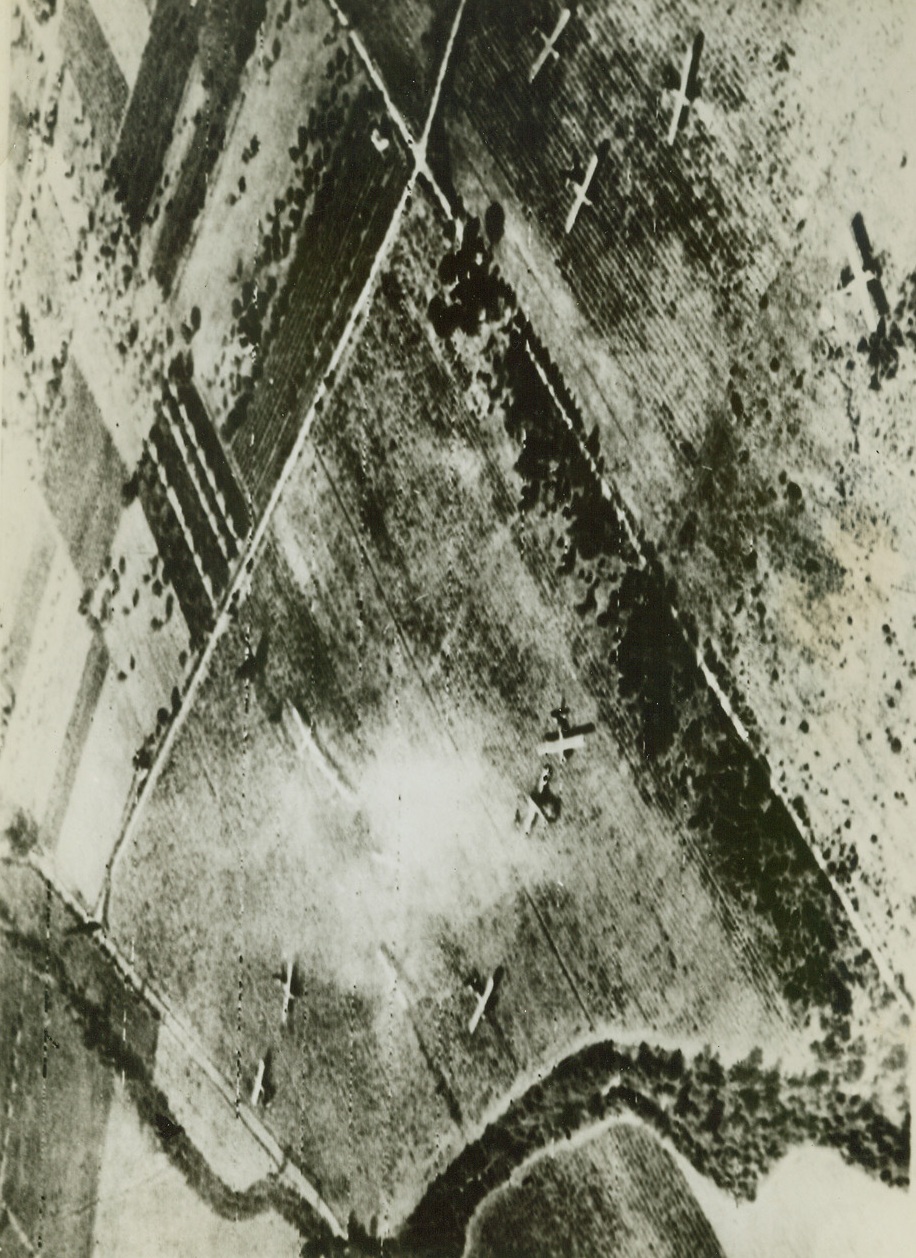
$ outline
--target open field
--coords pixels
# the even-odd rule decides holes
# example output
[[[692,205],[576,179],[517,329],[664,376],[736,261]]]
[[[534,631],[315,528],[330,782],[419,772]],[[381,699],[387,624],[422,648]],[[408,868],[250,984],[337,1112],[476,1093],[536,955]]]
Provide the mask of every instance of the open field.
[[[564,33],[559,56],[529,85],[525,73],[552,18],[541,6],[493,6],[468,26],[446,111],[439,166],[475,213],[498,200],[507,215],[501,266],[601,434],[604,457],[624,500],[654,542],[672,552],[666,563],[755,718],[752,735],[784,771],[787,796],[804,798],[814,840],[904,974],[910,975],[915,878],[901,749],[913,740],[905,674],[916,647],[910,610],[911,443],[902,436],[911,404],[913,226],[902,209],[913,197],[913,172],[899,146],[913,113],[905,77],[892,67],[916,45],[916,23],[904,12],[879,19],[863,62],[855,7],[814,5],[802,16],[767,9],[750,16],[715,4],[695,13],[658,5],[647,22],[641,6],[583,6]],[[890,313],[884,331],[869,338],[868,314],[843,278],[852,246],[849,222],[858,211],[879,240]],[[699,96],[674,146],[665,143],[673,93],[666,87],[693,30],[707,26]],[[598,165],[591,199],[568,234],[562,229],[574,189],[567,175],[604,141],[610,146]],[[859,643],[879,641],[883,624],[895,635],[893,673],[869,647],[869,665],[858,668]],[[850,702],[834,702],[831,682],[843,668]],[[825,768],[844,773],[839,794],[825,782]],[[873,798],[875,776],[893,785],[880,803]],[[890,701],[883,738],[871,737]]]
[[[9,57],[7,63],[9,69],[8,158],[5,167],[6,193],[5,214],[8,228],[15,220],[21,201],[22,185],[34,139],[36,109],[40,102],[45,74],[42,66],[37,61],[36,50],[29,24],[21,15],[11,21]]]
[[[61,15],[61,39],[67,63],[72,69],[81,100],[90,117],[103,154],[108,157],[113,153],[128,100],[128,85],[102,31],[90,0],[67,0]]]
[[[240,1125],[231,1100],[220,1092],[185,1032],[161,1005],[151,1004],[124,963],[33,867],[6,864],[0,907],[3,929],[3,1067],[0,1075],[3,1214],[0,1224],[5,1253],[15,1240],[32,1252],[44,1246],[62,1258],[90,1252],[120,1255],[139,1214],[157,1230],[133,1242],[177,1248],[199,1241],[236,1247],[262,1239],[294,1254],[305,1238],[321,1233],[316,1218],[255,1129]],[[60,1111],[72,1087],[72,1113]],[[28,1166],[38,1166],[41,1176],[26,1175]]]
[[[182,0],[166,0],[155,5],[145,46],[113,159],[112,172],[124,204],[127,217],[134,231],[140,228],[155,192],[197,50],[199,30],[208,6],[204,4],[189,5]]]
[[[219,1253],[229,1258],[246,1258],[256,1252],[287,1258],[297,1258],[302,1246],[299,1231],[270,1211],[235,1220],[215,1214],[187,1183],[180,1171],[169,1159],[156,1136],[140,1122],[131,1099],[116,1081],[103,1145],[99,1175],[99,1200],[93,1224],[94,1252],[100,1258],[118,1258],[129,1253],[132,1258],[185,1258],[190,1243],[198,1253]]]
[[[158,234],[152,271],[164,291],[170,290],[180,258],[192,235],[195,221],[204,206],[210,178],[225,144],[226,134],[246,65],[263,37],[261,29],[267,10],[266,0],[213,0],[204,7],[204,15],[198,37],[198,54],[203,95],[193,118],[193,130],[174,182],[162,204],[162,225]]]
[[[911,840],[916,660],[912,408],[916,312],[912,63],[916,14],[886,0],[865,24],[851,0],[743,9],[720,0],[520,0],[17,0],[12,20],[0,526],[0,1243],[3,1254],[247,1253],[405,1258],[608,1251],[759,1258],[767,1226],[787,1254],[818,1255],[812,1208],[864,1255],[857,1209],[896,1220],[909,1185],[916,861]]]
[[[714,1044],[732,1061],[767,1041],[775,1063],[813,1069],[812,1042],[838,1019],[868,1026],[876,978],[850,971],[855,946],[800,837],[767,799],[767,778],[718,719],[671,627],[672,696],[650,679],[664,657],[644,656],[637,608],[621,606],[618,628],[589,611],[587,573],[564,577],[551,505],[563,476],[581,475],[569,450],[550,480],[519,458],[512,422],[486,416],[496,350],[513,342],[505,325],[473,342],[442,340],[427,312],[448,240],[423,198],[417,200],[372,302],[366,332],[344,364],[280,506],[235,624],[224,637],[115,882],[110,921],[117,938],[133,938],[147,971],[202,1033],[216,1060],[248,1089],[257,1059],[270,1047],[277,1090],[266,1120],[343,1214],[398,1220],[443,1158],[433,1150],[458,1147],[511,1085],[596,1026],[619,1025],[655,1043]],[[577,719],[598,721],[586,751],[553,771],[561,813],[526,837],[515,816],[537,784],[551,708],[564,700]],[[468,979],[501,963],[508,971],[493,1024],[474,1040],[465,1029],[475,1000]],[[715,757],[705,772],[671,774],[663,755],[689,735],[690,718],[718,731],[701,756]],[[745,865],[736,866],[717,817],[718,783],[731,779],[746,820]],[[304,982],[289,1028],[279,1026],[279,986],[272,977],[287,955],[297,959]],[[614,586],[630,563],[625,545],[588,555]],[[762,880],[773,860],[786,880],[782,913]],[[532,404],[547,430],[561,423],[547,392]],[[673,735],[652,721],[657,703],[675,704]],[[510,359],[518,388],[533,389],[535,373]],[[676,788],[695,812],[689,828],[668,794]],[[613,542],[612,512],[596,537]],[[205,908],[216,899],[227,908],[217,920]],[[332,1138],[343,1122],[354,1144]],[[820,1008],[821,1029],[803,1023]]]
[[[0,1139],[3,1149],[1,1197],[35,1247],[68,1258],[92,1253],[93,1220],[101,1151],[113,1082],[110,1071],[83,1044],[80,1026],[41,975],[39,954],[30,962],[12,953],[5,941],[0,941],[3,987],[10,1007],[9,1035],[13,1044],[5,1043],[4,1069],[11,1064],[15,1090],[5,1098]],[[7,1236],[1,1240],[6,1253]]]
[[[493,1196],[482,1209],[475,1222],[468,1253],[472,1258],[511,1258],[515,1254],[529,1258],[542,1254],[591,1255],[609,1243],[621,1258],[689,1258],[720,1258],[723,1251],[670,1156],[650,1135],[636,1127],[621,1124],[583,1145],[549,1156],[531,1166],[521,1183]]]
[[[194,236],[177,272],[172,299],[181,321],[190,326],[193,307],[200,311],[200,326],[193,343],[195,377],[211,412],[225,419],[237,399],[242,381],[252,370],[252,338],[237,336],[240,310],[232,311],[247,287],[257,291],[260,305],[284,285],[292,260],[293,227],[301,222],[307,191],[303,162],[308,155],[311,170],[317,146],[305,136],[308,153],[301,151],[300,127],[306,128],[336,100],[354,68],[346,56],[346,46],[324,4],[295,5],[283,26],[279,56],[253,57],[243,74],[235,113],[212,176],[210,204],[217,212],[201,214],[196,222]],[[268,23],[276,26],[284,9],[275,1],[268,6]],[[180,177],[179,153],[170,156],[170,182]],[[280,248],[266,250],[275,233]]]
[[[101,35],[117,64],[129,91],[134,87],[148,37],[150,25],[150,11],[154,6],[151,0],[90,0]]]

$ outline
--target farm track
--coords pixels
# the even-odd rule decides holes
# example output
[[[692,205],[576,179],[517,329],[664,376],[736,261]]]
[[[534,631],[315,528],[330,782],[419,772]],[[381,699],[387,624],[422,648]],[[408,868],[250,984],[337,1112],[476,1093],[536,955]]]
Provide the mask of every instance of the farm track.
[[[288,309],[267,356],[262,377],[248,415],[232,443],[242,476],[251,493],[256,514],[264,509],[296,439],[302,399],[311,397],[325,370],[371,268],[406,182],[406,173],[371,150],[366,135],[345,146],[340,169],[332,177],[326,210],[303,223],[297,253],[287,280]],[[330,212],[344,207],[344,218]]]

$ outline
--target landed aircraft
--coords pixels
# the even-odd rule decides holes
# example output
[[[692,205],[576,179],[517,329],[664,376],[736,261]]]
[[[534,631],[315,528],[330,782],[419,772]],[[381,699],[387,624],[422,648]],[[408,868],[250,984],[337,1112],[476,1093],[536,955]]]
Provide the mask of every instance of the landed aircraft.
[[[185,1131],[184,1127],[173,1119],[168,1113],[162,1112],[158,1112],[155,1116],[154,1122],[161,1140],[165,1144],[183,1135]]]
[[[576,750],[584,750],[586,736],[595,731],[594,723],[587,723],[572,725],[569,719],[569,711],[562,701],[560,706],[550,713],[557,725],[556,731],[548,732],[538,747],[539,754],[559,756],[564,763]]]
[[[542,770],[536,788],[531,793],[524,796],[524,812],[519,808],[515,815],[516,824],[521,827],[526,837],[530,836],[539,820],[549,824],[557,820],[561,811],[561,800],[549,787],[552,774],[551,768],[547,766]]]
[[[553,29],[549,35],[541,33],[543,44],[541,51],[533,63],[529,75],[529,83],[533,83],[538,74],[549,59],[556,60],[560,57],[555,45],[570,19],[572,11],[568,8],[563,8],[560,13]]]
[[[250,645],[245,660],[236,668],[236,678],[253,683],[262,678],[265,670],[269,646],[269,634],[266,630],[260,637],[256,650],[252,652]]]
[[[573,183],[575,190],[573,202],[567,215],[564,226],[565,233],[569,234],[573,227],[583,206],[594,207],[594,203],[590,200],[588,195],[598,167],[599,159],[599,150],[592,155],[587,168],[583,173],[577,165],[567,174],[567,179]]]
[[[505,976],[505,968],[500,964],[494,970],[484,983],[478,975],[473,975],[469,978],[467,986],[478,996],[476,1005],[468,1024],[468,1031],[471,1036],[475,1033],[483,1017],[492,1012],[500,986]]]
[[[275,1088],[272,1078],[272,1054],[270,1050],[259,1060],[254,1077],[250,1098],[250,1103],[253,1108],[267,1108],[272,1101],[275,1094]]]
[[[284,962],[283,970],[274,974],[274,980],[282,985],[283,997],[281,1015],[281,1024],[285,1026],[288,1022],[292,1004],[302,993],[302,985],[297,963],[288,957]]]
[[[679,86],[674,81],[666,85],[674,92],[672,118],[667,137],[668,146],[673,145],[677,135],[683,124],[690,106],[699,95],[700,85],[698,73],[700,58],[704,44],[704,36],[701,30],[695,37],[691,46],[684,58]]]
[[[103,926],[102,921],[91,918],[87,918],[67,928],[64,933],[69,936],[84,935],[91,935],[101,930]]]

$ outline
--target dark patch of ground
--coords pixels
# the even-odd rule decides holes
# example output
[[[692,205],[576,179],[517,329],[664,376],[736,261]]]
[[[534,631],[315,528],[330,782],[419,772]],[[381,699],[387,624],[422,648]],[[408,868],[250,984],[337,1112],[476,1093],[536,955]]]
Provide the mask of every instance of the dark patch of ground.
[[[226,130],[245,66],[257,47],[258,35],[266,14],[266,0],[206,0],[199,39],[199,47],[206,101],[195,121],[195,130],[176,185],[163,208],[163,223],[156,247],[152,271],[166,293],[170,291],[180,260],[191,237],[195,222],[204,205],[210,175],[225,144]]]
[[[439,67],[444,56],[447,41],[458,0],[396,0],[392,4],[381,5],[372,0],[342,0],[341,8],[361,36],[370,55],[378,66],[393,101],[418,136],[425,121]]]
[[[111,176],[132,231],[139,231],[156,191],[191,67],[197,54],[199,33],[205,14],[205,4],[189,5],[186,0],[159,0],[152,14],[150,30],[111,166]]]

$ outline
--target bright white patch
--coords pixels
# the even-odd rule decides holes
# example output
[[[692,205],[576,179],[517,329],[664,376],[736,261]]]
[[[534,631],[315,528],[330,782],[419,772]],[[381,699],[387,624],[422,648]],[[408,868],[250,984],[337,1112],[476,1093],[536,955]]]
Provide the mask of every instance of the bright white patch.
[[[493,913],[500,902],[510,902],[516,888],[537,878],[545,857],[543,846],[526,839],[513,824],[515,802],[511,788],[478,756],[446,746],[417,746],[398,733],[389,730],[363,773],[353,802],[343,800],[307,760],[302,762],[302,775],[279,784],[279,850],[291,851],[300,870],[271,871],[267,876],[294,879],[302,891],[297,904],[297,923],[289,922],[301,950],[340,984],[354,983],[366,990],[379,989],[379,950],[383,948],[408,972],[429,952],[439,922],[447,921],[453,931],[475,918]],[[277,839],[265,830],[265,859]]]
[[[90,0],[91,6],[129,88],[133,87],[149,33],[150,15],[142,0]]]
[[[911,1252],[914,1218],[910,1195],[898,1189],[891,1189],[845,1162],[837,1152],[818,1148],[798,1148],[789,1153],[763,1182],[755,1202],[738,1204],[679,1158],[679,1164],[729,1258],[894,1258]]]

